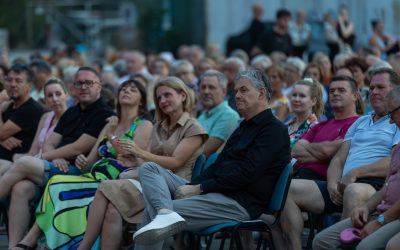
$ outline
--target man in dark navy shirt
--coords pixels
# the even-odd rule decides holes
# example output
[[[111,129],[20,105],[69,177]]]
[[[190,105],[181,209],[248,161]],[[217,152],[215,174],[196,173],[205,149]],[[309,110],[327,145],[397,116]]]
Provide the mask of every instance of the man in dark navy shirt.
[[[198,231],[215,224],[233,220],[247,220],[257,218],[266,210],[277,180],[282,170],[290,160],[290,150],[288,133],[286,128],[272,113],[269,107],[269,102],[271,95],[271,83],[265,74],[257,70],[240,71],[235,80],[236,105],[239,112],[244,119],[230,137],[215,163],[191,183],[184,179],[172,174],[154,163],[144,163],[140,170],[140,178],[143,190],[145,205],[145,215],[142,223],[143,227],[135,233],[134,237],[139,249],[161,249],[163,240],[187,227],[188,231]],[[174,201],[170,197],[174,195]]]
[[[10,228],[9,231],[9,242],[10,248],[14,247],[22,238],[30,220],[29,201],[35,197],[36,189],[36,185],[45,185],[51,176],[58,174],[81,175],[80,169],[73,165],[76,157],[80,154],[87,154],[95,144],[98,136],[106,123],[106,119],[115,113],[100,99],[101,88],[100,77],[94,69],[87,67],[82,67],[76,73],[74,85],[76,96],[78,100],[78,104],[68,109],[61,117],[54,131],[46,141],[43,150],[44,153],[39,157],[25,156],[16,161],[12,167],[4,174],[0,180],[0,198],[5,196],[11,193],[11,199],[9,219]]]

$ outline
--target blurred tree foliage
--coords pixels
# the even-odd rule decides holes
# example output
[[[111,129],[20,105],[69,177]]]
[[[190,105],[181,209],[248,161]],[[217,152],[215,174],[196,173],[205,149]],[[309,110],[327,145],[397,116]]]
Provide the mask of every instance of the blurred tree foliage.
[[[135,4],[137,11],[137,18],[136,22],[137,26],[134,30],[135,41],[130,44],[120,47],[141,49],[147,52],[169,50],[174,51],[182,43],[190,44],[194,43],[203,44],[204,38],[204,1],[196,0],[122,0],[118,1],[96,0],[91,8],[92,10],[107,13],[118,13],[119,3],[126,2],[131,2]],[[57,0],[0,0],[0,28],[4,28],[9,31],[10,43],[10,48],[42,48],[46,46],[49,29],[53,20],[45,16],[49,13],[46,5],[57,3]],[[66,14],[70,11],[77,10],[83,10],[88,1],[70,1],[81,4],[63,6],[59,4],[53,6],[59,13]],[[65,25],[60,24],[60,36],[66,44],[73,44],[85,42],[77,40],[66,27]],[[125,31],[121,26],[121,29],[106,30],[102,30],[102,34],[107,44],[111,42],[110,36],[121,36]],[[77,23],[76,25],[80,31],[85,32],[89,29],[87,26]]]
[[[26,7],[26,0],[2,0],[0,3],[0,28],[6,28],[9,32],[9,40],[11,48],[20,47],[27,47],[27,38],[28,30],[27,15],[32,15],[32,23],[28,23],[33,27],[42,27],[44,28],[32,33],[32,38],[34,42],[33,46],[43,45],[44,41],[44,35],[46,31],[45,26],[45,17],[38,15],[34,15],[32,8],[28,9]]]
[[[138,27],[142,33],[142,48],[149,50],[164,51],[166,50],[175,51],[178,46],[182,44],[195,44],[204,45],[205,38],[204,1],[196,0],[141,0],[136,1],[139,12],[138,19]],[[166,30],[163,26],[165,21],[164,18],[169,19],[169,26]],[[167,5],[169,8],[165,9]]]
[[[138,10],[138,14],[137,27],[140,31],[141,43],[141,48],[147,51],[154,50],[158,50],[160,45],[160,39],[161,41],[163,36],[162,27],[162,22],[165,11],[160,3],[162,1],[154,0],[140,0],[135,2]]]

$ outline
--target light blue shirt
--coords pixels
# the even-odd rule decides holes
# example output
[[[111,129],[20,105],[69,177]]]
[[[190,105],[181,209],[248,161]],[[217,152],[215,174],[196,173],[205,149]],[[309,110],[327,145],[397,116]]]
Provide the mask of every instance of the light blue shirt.
[[[234,130],[237,128],[239,119],[240,119],[238,113],[234,110],[228,105],[227,101],[223,101],[223,102],[219,104],[213,108],[207,111],[205,111],[198,117],[198,121],[201,125],[206,131],[208,133],[209,137],[213,137],[221,140],[226,141]]]
[[[384,157],[391,155],[391,151],[393,146],[399,143],[400,139],[400,132],[397,126],[389,123],[390,119],[387,115],[381,118],[377,121],[373,122],[374,113],[363,116],[356,120],[348,130],[345,137],[345,141],[351,141],[351,145],[343,170],[343,176],[353,169],[376,162]]]

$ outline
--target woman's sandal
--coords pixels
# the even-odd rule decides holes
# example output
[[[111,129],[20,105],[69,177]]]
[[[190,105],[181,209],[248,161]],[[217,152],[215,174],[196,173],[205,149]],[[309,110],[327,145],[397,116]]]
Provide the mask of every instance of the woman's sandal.
[[[14,247],[26,250],[32,250],[36,249],[36,246],[29,246],[22,243],[19,243]]]

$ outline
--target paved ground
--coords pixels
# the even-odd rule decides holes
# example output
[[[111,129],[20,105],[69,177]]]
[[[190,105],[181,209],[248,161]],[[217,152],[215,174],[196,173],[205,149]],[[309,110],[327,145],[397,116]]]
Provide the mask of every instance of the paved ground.
[[[7,250],[8,248],[8,241],[7,236],[4,232],[0,226],[0,250]],[[217,240],[214,240],[211,249],[214,250],[219,249],[220,240],[219,239],[215,239]],[[229,244],[227,243],[225,243],[225,248],[223,249],[227,250],[229,248]],[[303,235],[304,239],[303,239],[305,243],[306,241],[306,235]],[[126,248],[123,250],[127,250],[132,248]]]
[[[7,249],[8,245],[8,241],[7,236],[8,235],[2,234],[0,236],[0,250],[4,250]]]

